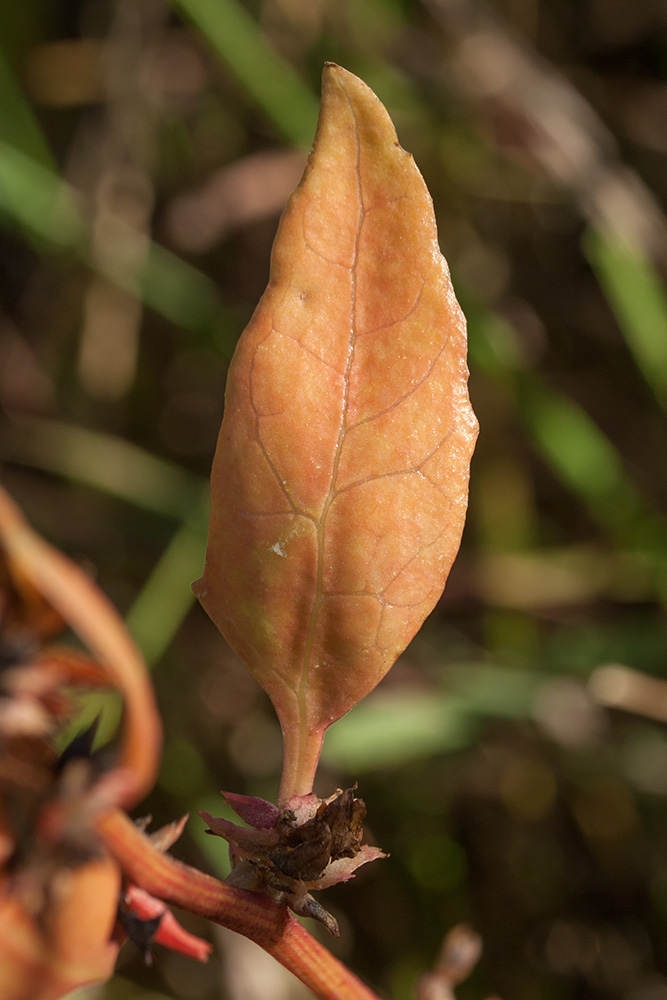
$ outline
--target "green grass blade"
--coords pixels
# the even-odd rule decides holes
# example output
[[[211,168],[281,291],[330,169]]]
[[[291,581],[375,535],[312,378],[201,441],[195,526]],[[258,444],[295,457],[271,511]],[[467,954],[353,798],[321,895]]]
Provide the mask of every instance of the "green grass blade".
[[[606,298],[615,314],[628,346],[638,366],[663,408],[667,411],[667,293],[654,265],[637,250],[607,235],[600,230],[591,230],[586,235],[584,249]]]
[[[4,430],[3,451],[10,460],[30,465],[87,485],[146,510],[180,520],[197,504],[205,485],[201,479],[177,465],[157,457],[133,444],[115,436],[54,421],[32,419]]]
[[[204,334],[231,359],[237,338],[229,332],[237,330],[238,322],[223,305],[217,287],[204,273],[180,258],[158,243],[151,240],[143,267],[138,276],[138,292],[143,303],[181,329]]]
[[[190,584],[201,573],[206,543],[209,500],[209,484],[174,464],[154,456],[133,444],[110,435],[52,421],[33,421],[27,426],[19,427],[3,442],[10,457],[87,485],[154,513],[176,518],[182,522],[143,586],[127,617],[127,623],[149,665],[155,664],[164,653],[194,600]]]
[[[243,5],[237,0],[172,0],[172,5],[196,26],[222,60],[231,70],[247,92],[285,139],[296,145],[311,145],[318,114],[318,101],[287,60],[283,59],[268,42],[260,27]]]
[[[649,506],[631,480],[613,443],[577,403],[546,385],[537,372],[523,367],[514,332],[510,326],[474,301],[466,303],[470,324],[470,360],[496,381],[507,382],[509,394],[517,403],[520,418],[541,456],[557,477],[586,507],[595,521],[630,548],[650,549],[659,565],[667,571],[667,525]]]
[[[643,528],[654,521],[653,516],[625,472],[619,454],[611,442],[590,417],[572,400],[547,388],[532,378],[522,380],[519,396],[521,413],[530,433],[540,452],[556,474],[584,503],[595,520],[627,542],[645,540]]]
[[[17,148],[45,167],[55,168],[55,160],[31,106],[27,99],[10,66],[2,46],[0,46],[0,119],[3,139]]]
[[[76,202],[76,197],[72,189],[61,180],[55,172],[4,139],[0,139],[0,212],[16,223],[29,234],[61,250],[75,251],[83,256],[86,251],[87,227]]]
[[[322,759],[331,766],[347,769],[352,773],[373,769],[397,767],[407,761],[456,750],[469,744],[474,737],[480,717],[524,718],[530,715],[536,696],[545,678],[530,671],[505,669],[500,664],[486,665],[467,663],[448,667],[446,687],[439,691],[376,693],[352,710],[326,733]]]
[[[147,663],[152,667],[163,655],[194,601],[190,583],[201,575],[206,544],[209,502],[209,491],[207,485],[199,501],[182,523],[143,586],[126,618],[127,625],[138,644]]]
[[[145,304],[180,328],[198,332],[218,333],[225,325],[226,314],[214,283],[202,273],[160,245],[150,241],[143,265],[135,275],[129,276],[110,265],[103,270],[89,252],[89,227],[77,200],[76,192],[54,172],[9,143],[0,139],[0,211],[33,238],[47,243],[58,251],[72,253],[88,266],[99,271],[118,286],[139,297]],[[230,355],[234,345],[225,344]]]

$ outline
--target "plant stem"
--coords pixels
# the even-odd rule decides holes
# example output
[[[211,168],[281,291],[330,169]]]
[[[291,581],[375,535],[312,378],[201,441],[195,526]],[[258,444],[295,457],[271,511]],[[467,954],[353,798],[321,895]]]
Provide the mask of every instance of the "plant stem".
[[[112,856],[118,861],[126,876],[146,891],[171,904],[211,920],[246,936],[257,943],[309,988],[321,1000],[378,1000],[377,996],[317,941],[284,906],[276,904],[266,896],[233,888],[198,870],[182,863],[157,849],[123,812],[116,810],[103,814],[96,823],[97,830]]]
[[[116,610],[106,597],[77,565],[41,538],[28,524],[21,511],[8,494],[0,489],[0,540],[14,567],[22,572],[76,633],[96,659],[103,665],[111,681],[124,698],[124,721],[119,765],[125,776],[124,786],[119,785],[119,801],[128,808],[140,800],[153,785],[158,767],[161,742],[161,724],[152,687],[140,653]]]
[[[283,728],[283,763],[278,803],[282,807],[293,794],[306,795],[312,791],[314,779],[322,749],[324,730],[309,730],[304,720],[300,719],[298,723],[291,723]],[[294,740],[293,732],[299,732],[299,740]]]

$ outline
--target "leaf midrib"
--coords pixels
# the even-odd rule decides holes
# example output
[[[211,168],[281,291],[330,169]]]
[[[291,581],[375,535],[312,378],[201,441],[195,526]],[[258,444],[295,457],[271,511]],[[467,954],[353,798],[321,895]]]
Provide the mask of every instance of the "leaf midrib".
[[[315,595],[310,615],[297,694],[300,728],[300,743],[302,747],[307,743],[309,727],[307,693],[312,654],[321,608],[325,597],[323,581],[324,573],[324,547],[327,520],[330,508],[337,494],[336,485],[343,443],[347,430],[347,417],[349,402],[350,377],[354,359],[356,340],[356,288],[360,238],[365,216],[360,166],[361,146],[358,121],[354,106],[344,86],[339,82],[348,104],[354,123],[356,150],[355,171],[358,196],[358,215],[352,262],[350,268],[351,281],[350,288],[350,329],[347,361],[343,379],[343,396],[338,437],[335,448],[328,492],[323,505],[321,514],[316,524],[318,553]]]

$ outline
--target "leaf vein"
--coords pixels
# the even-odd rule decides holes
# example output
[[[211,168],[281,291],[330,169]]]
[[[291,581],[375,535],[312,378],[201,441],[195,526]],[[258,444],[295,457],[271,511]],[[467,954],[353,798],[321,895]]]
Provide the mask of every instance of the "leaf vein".
[[[414,302],[407,312],[404,315],[397,319],[367,330],[360,331],[358,337],[366,337],[384,330],[388,330],[395,326],[399,325],[409,319],[414,313],[418,307],[421,300],[425,284],[425,278],[421,275],[421,285]]]

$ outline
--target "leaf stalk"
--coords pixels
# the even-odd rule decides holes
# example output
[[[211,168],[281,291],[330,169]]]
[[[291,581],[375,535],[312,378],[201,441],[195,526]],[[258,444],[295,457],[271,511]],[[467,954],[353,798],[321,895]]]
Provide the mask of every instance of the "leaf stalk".
[[[300,724],[283,727],[283,762],[278,804],[282,807],[292,795],[307,795],[312,791],[317,768],[321,754],[324,736],[324,729],[309,729],[305,720],[301,720]],[[300,730],[300,739],[294,740],[288,733]]]

